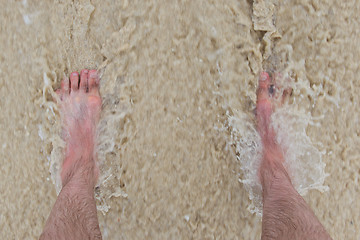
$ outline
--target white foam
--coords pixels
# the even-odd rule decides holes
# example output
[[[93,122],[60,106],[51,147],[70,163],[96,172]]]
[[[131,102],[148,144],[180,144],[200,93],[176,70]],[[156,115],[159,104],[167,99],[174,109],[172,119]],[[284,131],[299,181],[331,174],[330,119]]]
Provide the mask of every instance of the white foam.
[[[249,197],[252,203],[247,209],[252,213],[256,213],[261,214],[262,204],[262,187],[259,180],[257,173],[261,162],[262,150],[261,139],[256,130],[252,120],[248,115],[243,112],[239,111],[234,111],[234,115],[230,116],[228,114],[229,124],[231,130],[231,134],[232,142],[235,146],[235,149],[238,162],[239,161],[242,172],[239,176],[239,182],[241,182],[246,190],[249,192]]]
[[[277,141],[283,150],[285,159],[285,166],[288,170],[290,176],[292,180],[293,185],[300,195],[304,195],[311,189],[316,189],[320,191],[324,191],[328,190],[328,186],[322,186],[327,175],[325,172],[325,163],[322,162],[322,157],[325,153],[318,150],[316,145],[321,146],[321,143],[313,143],[306,132],[306,128],[310,125],[316,126],[312,117],[311,114],[299,109],[292,107],[288,105],[281,108],[272,114],[272,125],[277,133]]]
[[[305,195],[311,189],[316,189],[320,191],[325,191],[329,188],[323,185],[327,175],[325,172],[325,165],[322,161],[322,156],[324,152],[319,151],[316,145],[320,146],[320,143],[313,143],[306,132],[306,128],[310,125],[319,126],[312,117],[311,114],[296,108],[295,105],[285,105],[274,112],[272,116],[272,125],[277,133],[277,141],[282,148],[285,159],[285,164],[295,188],[301,195]],[[258,175],[258,170],[261,162],[262,154],[262,146],[260,137],[257,133],[254,120],[245,113],[240,111],[235,111],[232,116],[228,116],[231,133],[232,143],[235,147],[236,154],[242,171],[239,175],[239,180],[248,192],[251,203],[248,209],[251,213],[255,213],[260,216],[262,215],[262,187]]]
[[[32,22],[30,19],[29,15],[23,15],[23,19],[26,25],[30,25]]]
[[[41,124],[38,124],[38,135],[42,141],[44,141],[46,137],[46,133],[45,133]]]

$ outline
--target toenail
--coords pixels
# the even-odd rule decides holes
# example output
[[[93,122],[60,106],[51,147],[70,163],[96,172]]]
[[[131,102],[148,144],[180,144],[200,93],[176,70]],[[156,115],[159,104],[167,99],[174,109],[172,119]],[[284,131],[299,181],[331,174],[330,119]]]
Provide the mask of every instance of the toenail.
[[[260,77],[260,81],[265,81],[267,79],[268,75],[266,73],[262,73]]]
[[[91,79],[92,78],[96,78],[97,74],[93,72],[91,73],[90,74]]]
[[[76,72],[74,72],[70,75],[75,76],[79,74]]]

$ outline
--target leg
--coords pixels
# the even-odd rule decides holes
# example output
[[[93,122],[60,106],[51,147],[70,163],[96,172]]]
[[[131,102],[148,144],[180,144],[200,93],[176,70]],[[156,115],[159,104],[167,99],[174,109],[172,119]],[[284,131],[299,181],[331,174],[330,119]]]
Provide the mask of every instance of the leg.
[[[257,94],[257,110],[256,114],[258,127],[258,131],[261,136],[264,150],[262,163],[259,170],[260,177],[263,188],[263,214],[262,239],[331,239],[322,225],[318,220],[312,211],[307,205],[303,198],[299,195],[292,185],[291,181],[286,170],[283,166],[284,157],[280,148],[277,144],[275,140],[276,135],[274,131],[270,126],[270,119],[273,107],[272,100],[273,90],[270,78],[268,74],[264,72],[260,75],[259,84],[259,88]]]
[[[98,89],[99,79],[96,70],[82,70],[79,83],[79,73],[73,72],[70,77],[70,81],[67,79],[63,80],[61,89],[58,92],[60,100],[59,104],[63,125],[63,136],[67,144],[66,148],[65,157],[62,168],[61,177],[63,186],[48,219],[40,239],[101,239],[101,234],[98,222],[95,202],[94,197],[94,189],[98,176],[98,170],[96,162],[96,153],[94,153],[94,147],[96,126],[98,122],[101,108],[101,99]]]

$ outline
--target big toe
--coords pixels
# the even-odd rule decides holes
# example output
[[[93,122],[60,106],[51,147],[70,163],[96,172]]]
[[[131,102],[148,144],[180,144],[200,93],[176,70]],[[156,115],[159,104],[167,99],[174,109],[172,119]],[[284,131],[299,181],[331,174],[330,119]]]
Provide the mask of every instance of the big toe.
[[[266,72],[262,72],[259,77],[259,84],[257,92],[257,103],[264,101],[269,101],[270,94],[272,94],[273,90],[274,90],[272,85],[271,84],[271,80],[269,74]]]
[[[261,72],[259,79],[259,86],[257,92],[256,116],[257,120],[257,127],[260,134],[263,140],[272,139],[274,135],[273,131],[270,125],[271,120],[270,120],[273,109],[272,104],[272,96],[274,92],[273,86],[271,82],[270,76],[265,72]]]
[[[272,85],[271,84],[271,80],[269,74],[263,71],[260,75],[259,80],[259,84],[257,92],[257,93],[256,116],[261,125],[265,123],[265,126],[269,119],[272,111],[272,103],[270,98]]]
[[[79,87],[79,73],[77,72],[72,72],[70,76],[71,91],[77,91]]]

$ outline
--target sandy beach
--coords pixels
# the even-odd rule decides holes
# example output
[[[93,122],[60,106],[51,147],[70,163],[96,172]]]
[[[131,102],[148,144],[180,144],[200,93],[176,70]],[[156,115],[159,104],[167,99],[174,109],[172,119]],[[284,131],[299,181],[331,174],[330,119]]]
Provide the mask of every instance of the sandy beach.
[[[259,150],[254,114],[258,77],[261,71],[279,74],[281,86],[290,87],[294,90],[287,103],[274,114],[274,125],[279,131],[279,140],[287,152],[287,167],[294,183],[333,239],[360,240],[360,130],[359,125],[360,83],[359,79],[360,45],[360,1],[274,0],[226,0],[222,1],[188,0],[111,1],[89,0],[33,1],[29,0],[13,1],[0,0],[0,215],[0,235],[2,239],[38,239],[61,187],[58,176],[61,167],[64,144],[60,134],[61,128],[60,116],[52,96],[63,78],[71,73],[85,68],[98,69],[101,74],[100,92],[103,99],[102,113],[98,133],[98,154],[101,173],[95,194],[101,231],[104,239],[261,239],[261,190],[255,177]]]

